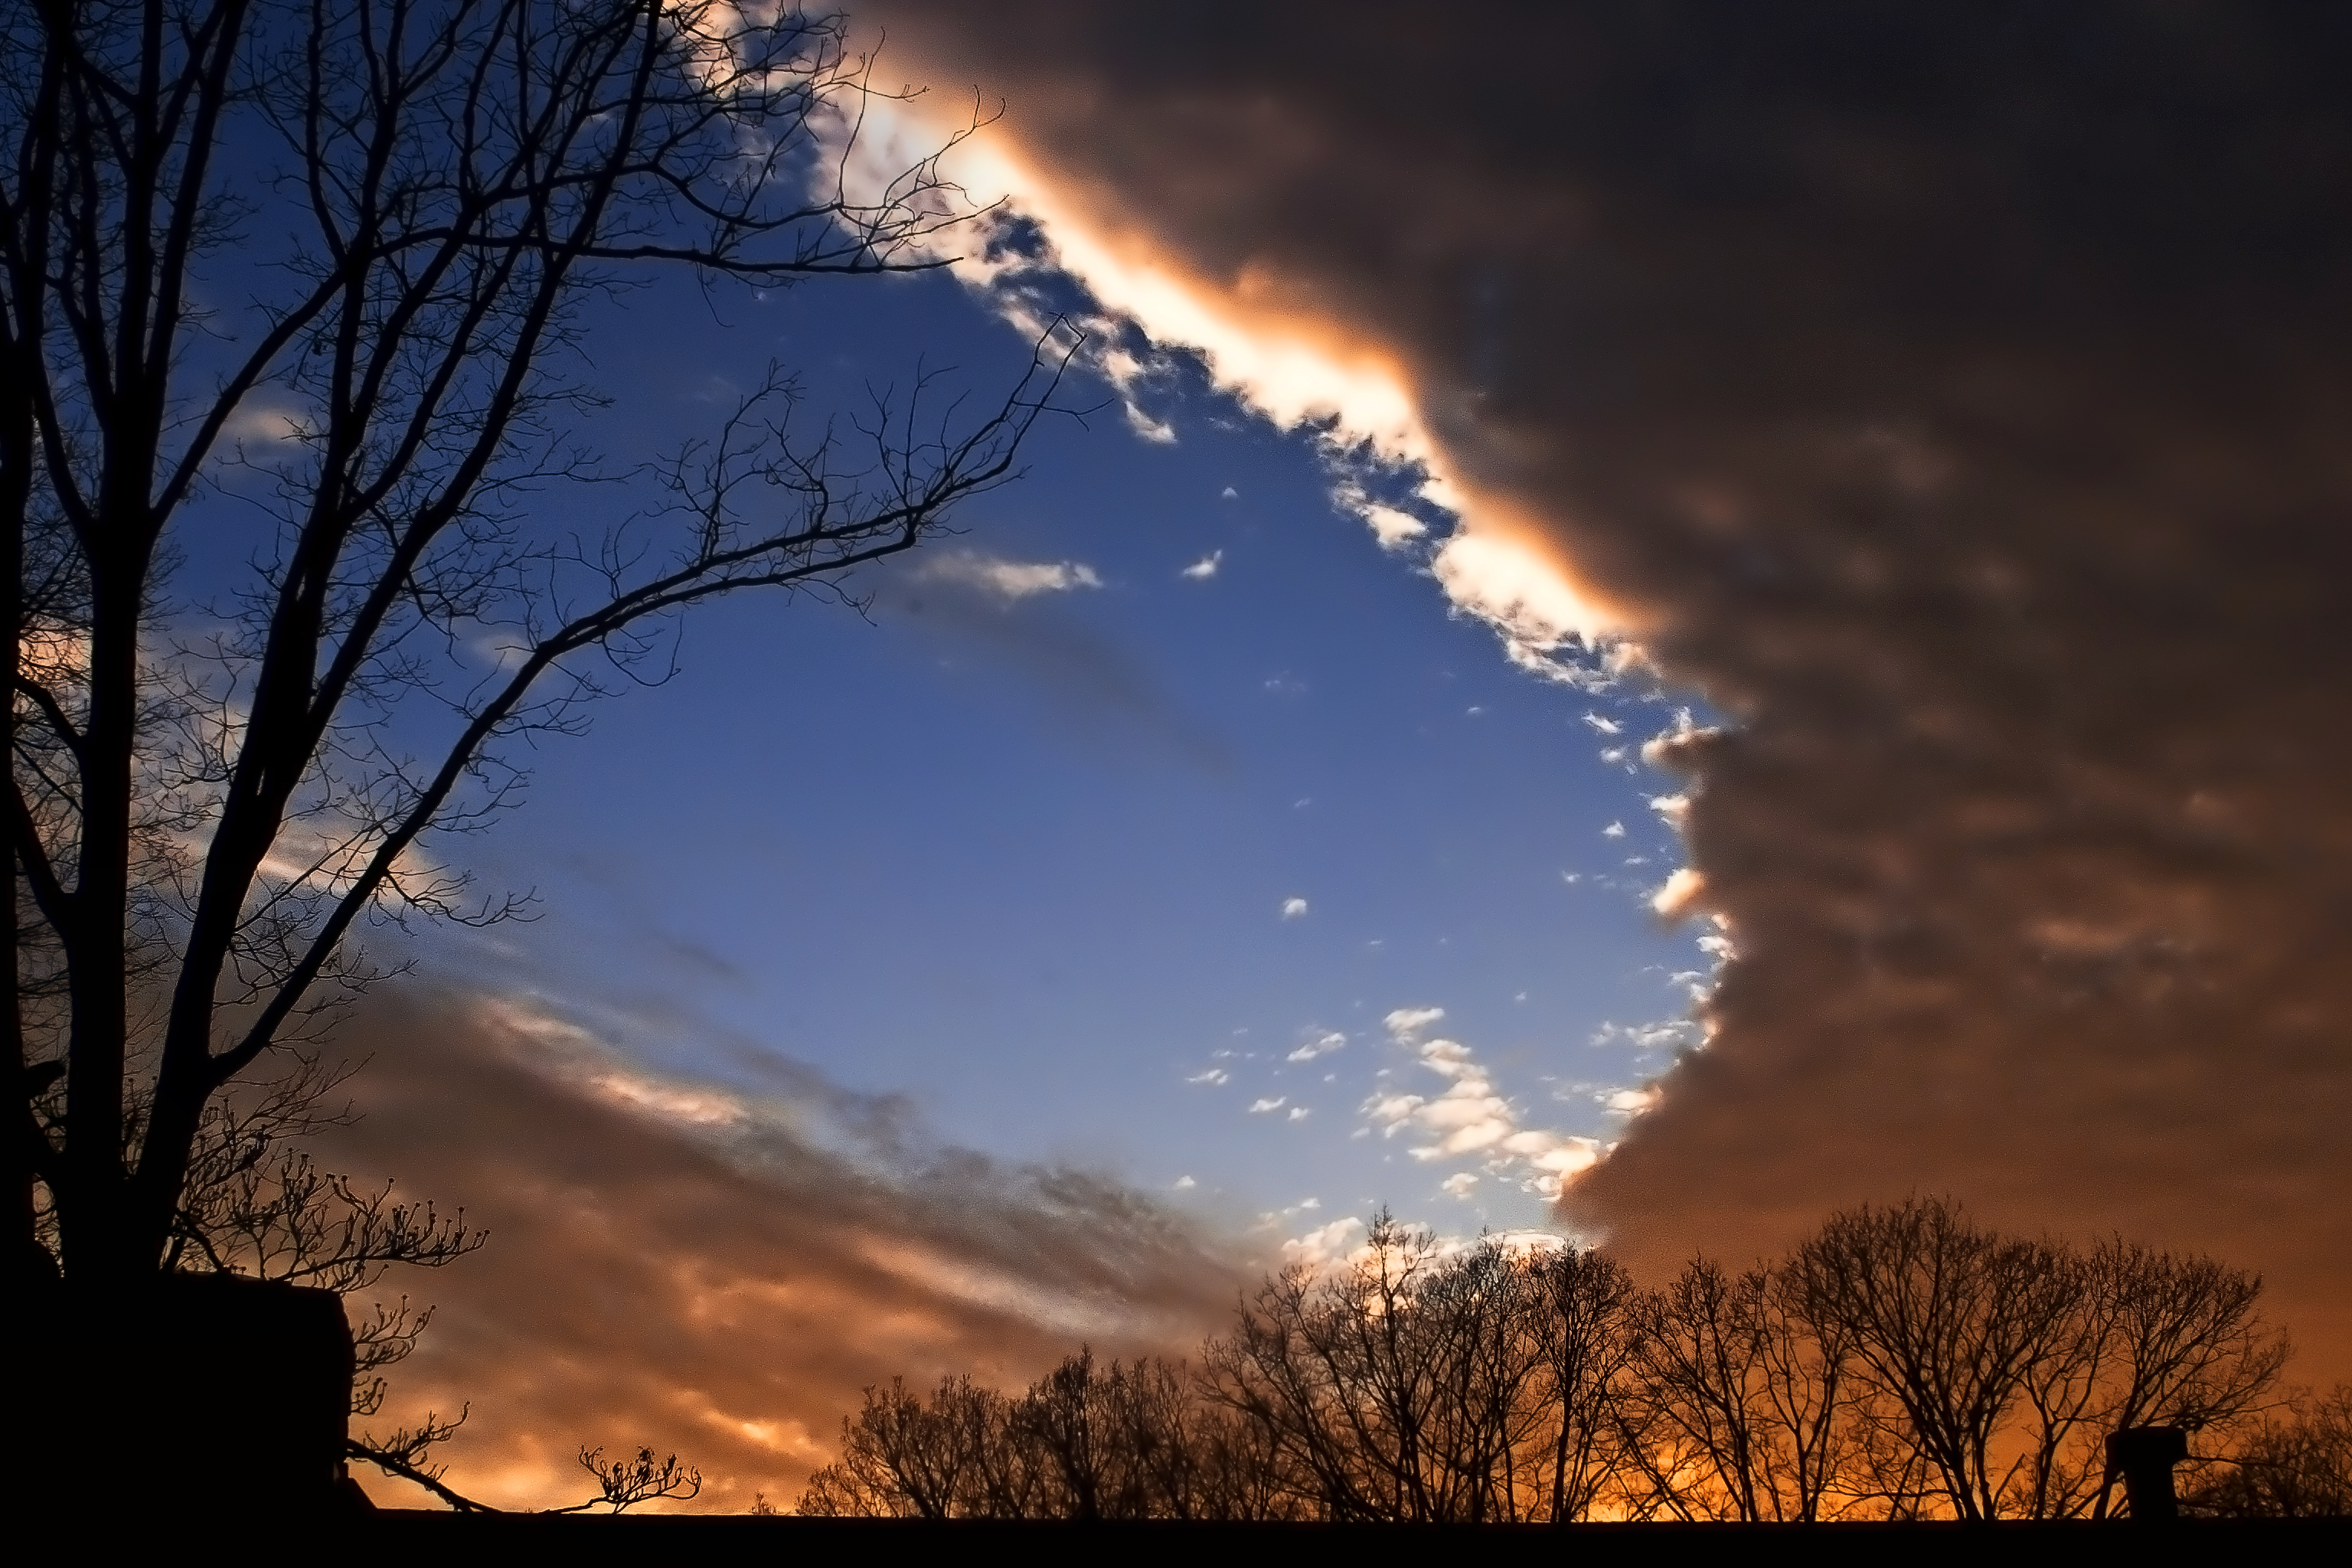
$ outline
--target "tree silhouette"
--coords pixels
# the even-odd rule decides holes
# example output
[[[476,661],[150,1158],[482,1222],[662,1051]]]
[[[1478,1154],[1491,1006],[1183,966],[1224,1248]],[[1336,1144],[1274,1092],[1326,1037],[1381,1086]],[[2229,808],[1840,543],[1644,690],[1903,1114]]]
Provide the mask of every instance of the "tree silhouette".
[[[2195,1436],[2186,1511],[2210,1515],[2340,1510],[2349,1457],[2345,1390],[2274,1420],[2270,1401],[2288,1349],[2258,1316],[2259,1279],[2216,1261],[2109,1241],[2087,1250],[1993,1233],[1946,1199],[1836,1214],[1787,1258],[1733,1273],[1701,1257],[1660,1289],[1643,1289],[1606,1254],[1559,1244],[1448,1243],[1379,1213],[1353,1257],[1285,1269],[1246,1299],[1193,1369],[1152,1360],[1106,1368],[1082,1349],[1014,1400],[953,1376],[925,1405],[895,1382],[844,1423],[842,1457],[811,1479],[802,1513],[905,1517],[1283,1519],[1356,1522],[1570,1522],[1593,1517],[1800,1522],[1848,1519],[2115,1518],[2123,1500],[2105,1461],[2107,1436],[2123,1428]]]
[[[562,416],[597,401],[577,376],[585,302],[653,267],[764,285],[932,266],[930,241],[969,210],[928,161],[866,192],[845,183],[867,77],[835,21],[687,0],[388,0],[356,5],[245,0],[125,0],[9,8],[0,119],[0,474],[13,660],[9,1020],[23,1086],[18,1258],[81,1289],[121,1291],[219,1237],[202,1205],[208,1131],[237,1085],[298,1074],[339,1007],[377,974],[352,938],[362,918],[503,919],[517,904],[478,896],[434,854],[435,837],[478,826],[516,797],[514,742],[578,728],[582,705],[614,681],[661,679],[667,621],[709,598],[752,587],[833,593],[845,570],[915,545],[961,500],[1007,478],[1070,346],[1045,341],[1012,394],[977,414],[943,406],[929,378],[843,423],[797,427],[791,376],[775,368],[704,441],[662,458],[602,462],[567,439]],[[174,562],[203,544],[181,527],[199,498],[226,489],[269,506],[276,526],[246,588],[202,635],[169,634]],[[537,526],[539,492],[617,476],[658,499],[600,538]],[[207,278],[243,247],[278,289],[239,313]]]

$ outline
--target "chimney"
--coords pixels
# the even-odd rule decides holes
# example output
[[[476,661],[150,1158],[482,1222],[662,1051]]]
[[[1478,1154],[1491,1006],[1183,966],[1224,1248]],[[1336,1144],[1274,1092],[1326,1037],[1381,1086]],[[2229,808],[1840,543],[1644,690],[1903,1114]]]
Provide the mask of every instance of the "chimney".
[[[2143,1521],[2168,1521],[2178,1518],[2173,1467],[2188,1457],[2186,1432],[2179,1426],[2151,1426],[2120,1429],[2105,1439],[2108,1475],[2121,1471],[2130,1518]]]

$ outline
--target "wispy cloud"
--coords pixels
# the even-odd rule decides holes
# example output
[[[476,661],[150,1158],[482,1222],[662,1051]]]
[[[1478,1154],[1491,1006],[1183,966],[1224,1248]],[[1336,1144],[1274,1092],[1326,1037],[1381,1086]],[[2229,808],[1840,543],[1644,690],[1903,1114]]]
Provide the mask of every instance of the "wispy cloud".
[[[1092,565],[1072,562],[1018,562],[967,549],[923,556],[912,574],[919,582],[960,584],[1009,604],[1037,595],[1102,588],[1103,583]]]
[[[397,1173],[403,1193],[438,1200],[491,1232],[487,1248],[425,1282],[440,1311],[416,1353],[395,1371],[383,1425],[470,1405],[471,1418],[446,1453],[453,1486],[504,1507],[575,1501],[581,1479],[569,1456],[578,1445],[648,1443],[698,1460],[710,1505],[746,1510],[755,1490],[787,1500],[830,1451],[838,1420],[865,1385],[904,1373],[913,1383],[982,1367],[1014,1384],[1036,1374],[1077,1342],[1181,1353],[1223,1318],[1244,1269],[1151,1196],[1083,1168],[1004,1164],[931,1139],[905,1100],[850,1092],[789,1060],[746,1057],[747,1082],[724,1087],[656,1074],[536,998],[414,989],[370,997],[340,1042],[369,1064],[352,1085],[364,1117],[321,1141],[328,1166],[370,1181]],[[383,1499],[415,1506],[417,1495],[384,1482]]]
[[[1295,1063],[1307,1062],[1342,1048],[1348,1044],[1348,1037],[1343,1032],[1329,1030],[1314,1030],[1309,1032],[1309,1037],[1289,1053],[1286,1059]]]
[[[1181,569],[1179,576],[1190,581],[1203,582],[1217,577],[1224,552],[1220,549]]]

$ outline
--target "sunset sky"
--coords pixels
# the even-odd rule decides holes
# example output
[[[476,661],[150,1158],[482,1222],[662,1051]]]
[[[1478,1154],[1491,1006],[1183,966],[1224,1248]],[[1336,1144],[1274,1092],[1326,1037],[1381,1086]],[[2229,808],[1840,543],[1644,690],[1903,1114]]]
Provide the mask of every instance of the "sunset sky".
[[[614,405],[582,428],[607,447],[659,448],[702,431],[775,360],[803,374],[809,419],[940,368],[937,390],[1000,396],[1057,315],[1089,334],[1020,480],[963,509],[958,534],[847,584],[865,605],[743,596],[685,623],[670,682],[600,705],[590,735],[542,742],[526,808],[445,852],[491,886],[536,890],[535,921],[417,937],[420,969],[353,1022],[362,1110],[338,1156],[491,1226],[482,1254],[404,1289],[445,1310],[394,1386],[403,1409],[474,1404],[450,1479],[495,1502],[545,1499],[579,1443],[653,1444],[699,1458],[719,1507],[792,1494],[866,1383],[957,1370],[1022,1383],[1081,1338],[1118,1352],[1192,1343],[1265,1268],[1333,1252],[1377,1205],[1449,1233],[1548,1227],[1611,1245],[1648,1273],[1704,1248],[1745,1262],[1848,1204],[1948,1192],[1998,1226],[2197,1247],[2263,1271],[2307,1383],[2350,1376],[2352,734],[2342,583],[2352,579],[2352,153],[2341,18],[2255,6],[1242,6],[860,4],[877,85],[932,90],[871,109],[849,167],[888,174],[986,114],[947,167],[994,216],[942,242],[946,271],[748,296],[669,280],[597,309],[587,353]]]

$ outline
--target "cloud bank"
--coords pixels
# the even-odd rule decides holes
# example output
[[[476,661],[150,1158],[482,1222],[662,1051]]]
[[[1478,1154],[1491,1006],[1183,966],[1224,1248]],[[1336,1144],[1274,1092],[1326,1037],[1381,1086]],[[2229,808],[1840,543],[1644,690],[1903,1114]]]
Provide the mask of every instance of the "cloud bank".
[[[1733,720],[1644,750],[1681,774],[1693,872],[1664,910],[1719,916],[1730,960],[1708,1002],[1709,1045],[1685,1055],[1619,1148],[1570,1187],[1562,1214],[1656,1265],[1693,1248],[1775,1248],[1834,1205],[1948,1190],[1999,1225],[2126,1230],[2258,1266],[2310,1351],[2305,1375],[2352,1373],[2352,645],[2341,629],[2352,549],[2352,27],[2328,8],[2242,3],[2169,5],[1567,5],[1369,20],[1358,6],[898,1],[860,5],[909,78],[1004,98],[1008,114],[974,143],[976,192],[1007,192],[1106,307],[1208,354],[1214,374],[1271,416],[1427,468],[1423,495],[1463,520],[1433,547],[1373,519],[1532,668],[1655,672]]]
[[[394,1405],[377,1426],[471,1405],[463,1433],[444,1451],[453,1486],[499,1507],[575,1501],[589,1487],[572,1459],[579,1445],[676,1451],[706,1471],[699,1508],[746,1510],[758,1492],[787,1507],[812,1468],[825,1461],[863,1387],[903,1373],[918,1386],[952,1371],[1018,1388],[1085,1340],[1107,1355],[1191,1351],[1224,1316],[1245,1268],[1152,1199],[1081,1169],[1007,1165],[926,1140],[904,1101],[848,1093],[792,1062],[740,1055],[749,1090],[666,1079],[634,1064],[542,1004],[521,998],[414,990],[373,1000],[340,1042],[371,1062],[352,1086],[363,1119],[329,1137],[321,1163],[455,1208],[491,1234],[486,1249],[445,1271],[389,1277],[380,1288],[441,1307],[416,1355],[392,1370]],[[384,1503],[421,1506],[415,1489],[366,1478]]]

